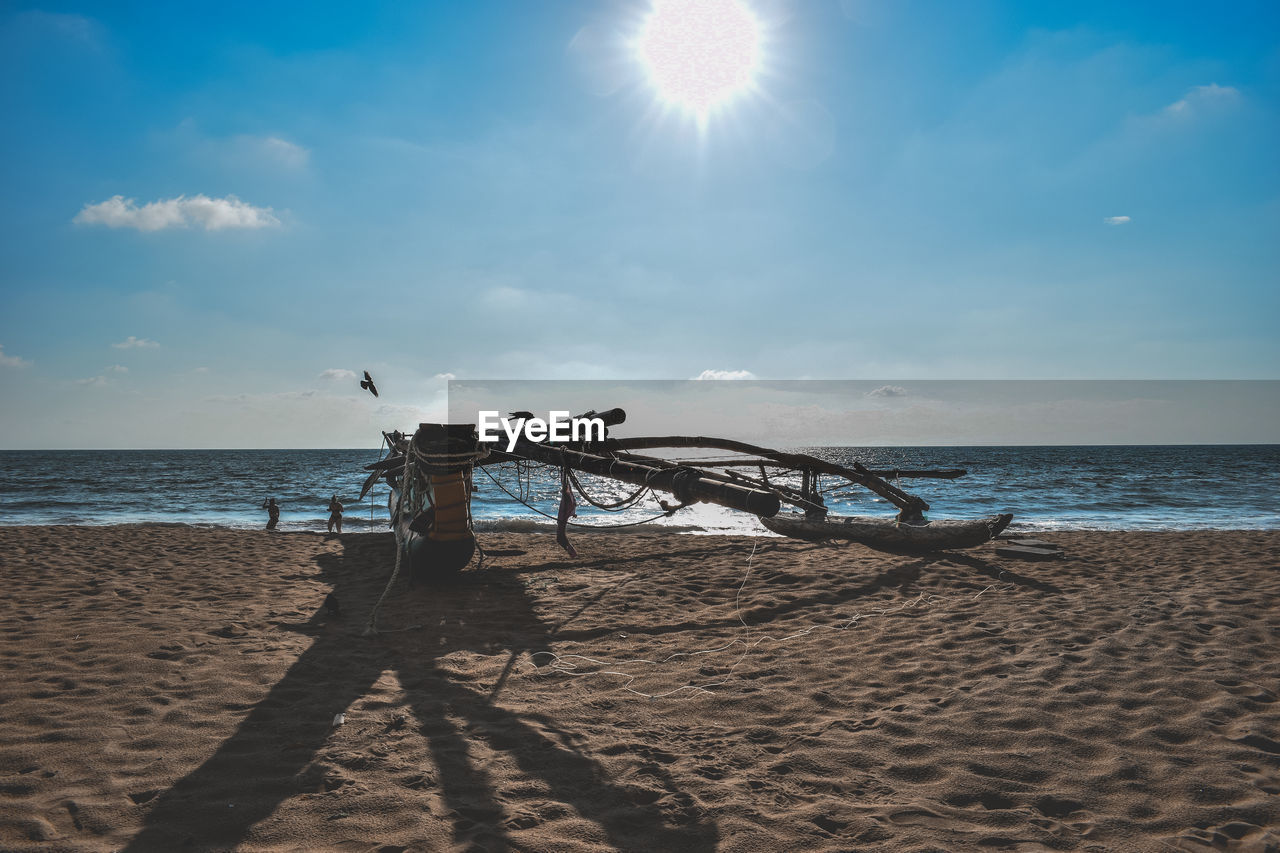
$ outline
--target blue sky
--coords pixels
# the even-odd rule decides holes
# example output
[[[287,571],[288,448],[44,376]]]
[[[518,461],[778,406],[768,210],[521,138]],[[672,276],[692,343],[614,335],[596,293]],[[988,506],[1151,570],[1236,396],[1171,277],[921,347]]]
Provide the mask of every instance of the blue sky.
[[[631,46],[649,3],[547,3],[11,5],[0,8],[3,192],[0,196],[0,446],[353,446],[442,411],[445,378],[690,378],[712,369],[771,379],[1277,378],[1280,256],[1280,10],[1275,4],[913,2],[758,0],[764,63],[754,89],[698,123],[656,99]],[[362,397],[350,374],[369,368],[384,397]]]

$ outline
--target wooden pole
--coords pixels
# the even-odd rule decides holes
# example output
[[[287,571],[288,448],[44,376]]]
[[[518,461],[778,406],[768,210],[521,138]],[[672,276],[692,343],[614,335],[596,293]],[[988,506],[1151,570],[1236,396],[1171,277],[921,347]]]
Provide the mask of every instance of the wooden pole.
[[[716,480],[693,468],[684,466],[664,468],[572,450],[560,446],[537,443],[521,439],[514,449],[514,455],[556,466],[561,466],[637,485],[642,485],[671,493],[683,503],[708,502],[766,517],[776,515],[782,505],[778,496],[768,491]]]
[[[842,477],[863,486],[897,506],[908,516],[920,514],[929,509],[927,502],[890,484],[857,462],[848,467],[805,454],[789,453],[728,439],[699,436],[664,436],[658,437],[611,438],[606,443],[607,448],[621,451],[670,448],[703,447],[759,456],[802,470],[806,469]]]

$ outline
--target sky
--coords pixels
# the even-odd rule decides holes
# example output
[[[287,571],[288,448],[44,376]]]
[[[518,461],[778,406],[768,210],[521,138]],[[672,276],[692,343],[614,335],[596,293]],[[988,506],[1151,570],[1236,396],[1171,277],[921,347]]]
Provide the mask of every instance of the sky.
[[[959,379],[1280,379],[1280,5],[1262,3],[918,2],[899,0],[742,0],[755,21],[756,69],[744,91],[699,115],[671,100],[642,59],[653,2],[486,2],[460,3],[116,3],[0,5],[0,235],[0,448],[377,446],[380,431],[446,416],[448,379],[860,379],[880,384]],[[364,369],[378,380],[377,400],[356,385]]]
[[[453,423],[493,424],[492,435],[507,444],[506,430],[519,430],[520,423],[500,424],[511,409],[526,411],[547,422],[619,406],[627,413],[624,423],[609,431],[612,436],[694,435],[722,437],[778,448],[818,446],[938,446],[1280,444],[1280,380],[904,380],[898,384],[858,380],[452,380],[449,384],[447,421]],[[548,399],[565,415],[551,415]]]

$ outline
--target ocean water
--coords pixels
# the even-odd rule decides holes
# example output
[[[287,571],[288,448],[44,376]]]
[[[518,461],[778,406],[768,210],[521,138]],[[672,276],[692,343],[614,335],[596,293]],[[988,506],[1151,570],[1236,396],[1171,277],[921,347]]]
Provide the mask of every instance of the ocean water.
[[[857,460],[872,468],[966,468],[969,475],[955,480],[903,479],[898,485],[930,502],[932,518],[970,518],[1008,511],[1015,514],[1014,529],[1280,529],[1280,445],[1218,446],[807,448],[809,452],[837,461]],[[388,489],[380,484],[362,503],[355,500],[366,474],[361,467],[379,458],[376,450],[161,450],[153,451],[0,451],[0,525],[159,523],[245,528],[265,527],[264,498],[275,497],[282,508],[281,530],[324,530],[329,497],[336,492],[346,504],[345,531],[386,530]],[[521,476],[507,465],[476,471],[473,510],[478,529],[537,530],[554,524],[536,510],[555,516],[559,477],[543,468]],[[650,499],[632,509],[612,515],[581,504],[577,521],[584,525],[625,525],[657,517],[652,523],[682,532],[766,534],[753,516],[701,504],[665,517]],[[893,507],[862,488],[830,494],[827,505],[836,513],[893,516]],[[609,501],[629,493],[631,487],[584,476],[583,483],[593,495]],[[503,492],[498,483],[536,508],[531,510]]]

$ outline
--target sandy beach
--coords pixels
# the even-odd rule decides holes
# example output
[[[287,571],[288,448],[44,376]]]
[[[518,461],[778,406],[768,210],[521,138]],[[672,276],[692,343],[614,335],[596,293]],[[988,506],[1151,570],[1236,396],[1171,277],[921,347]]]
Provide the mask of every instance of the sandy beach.
[[[1060,533],[1048,537],[1067,552],[1062,561],[1030,563],[996,556],[991,546],[919,559],[773,539],[576,533],[572,560],[546,535],[483,535],[481,544],[496,555],[449,587],[408,589],[402,578],[379,613],[380,636],[361,635],[394,565],[390,534],[279,534],[151,526],[0,528],[3,587],[0,712],[0,847],[7,850],[731,851],[1176,850],[1280,850],[1280,532]],[[342,605],[337,617],[322,606],[331,591]]]

